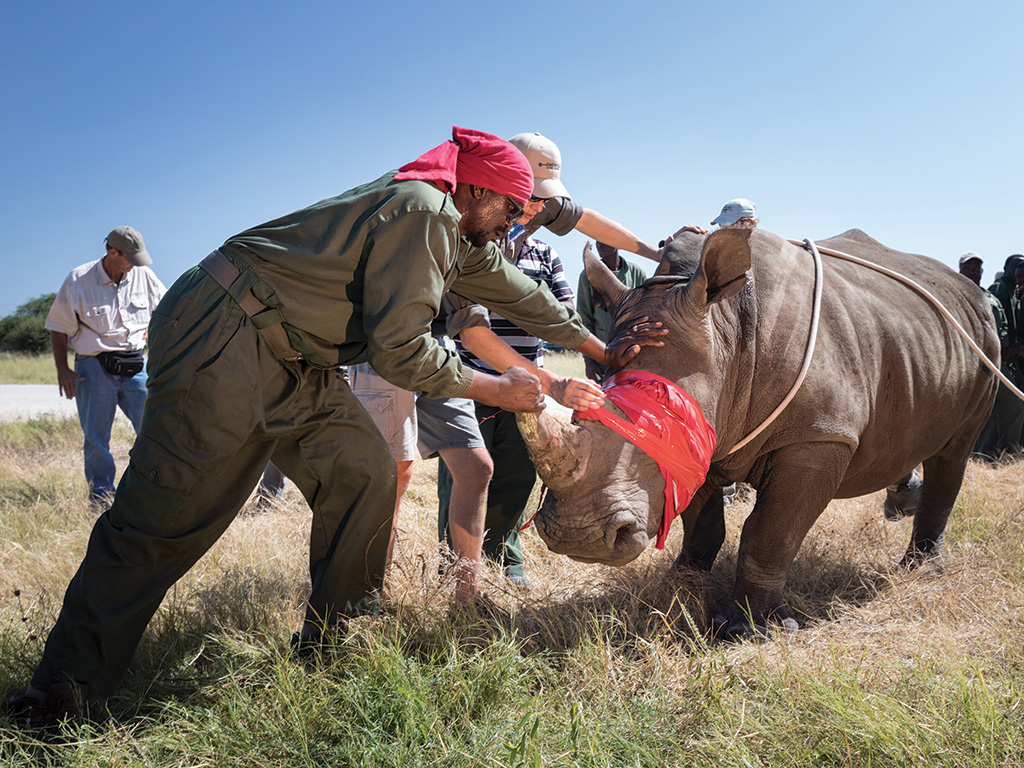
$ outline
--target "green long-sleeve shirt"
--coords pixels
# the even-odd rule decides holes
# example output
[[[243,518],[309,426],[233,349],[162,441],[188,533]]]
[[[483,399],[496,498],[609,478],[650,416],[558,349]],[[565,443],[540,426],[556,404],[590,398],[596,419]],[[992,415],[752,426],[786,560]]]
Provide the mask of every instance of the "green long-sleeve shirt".
[[[584,271],[580,273],[576,298],[576,306],[584,325],[602,341],[608,342],[611,329],[611,316],[605,309],[595,306],[593,289]],[[620,268],[612,273],[628,288],[640,287],[646,279],[646,275],[641,268],[620,258]]]
[[[1008,325],[1005,312],[1001,300],[988,290],[984,292],[991,306],[996,323],[1001,349],[1004,349],[1010,345],[1011,341],[1009,337]]]
[[[457,354],[438,345],[429,332],[443,295],[450,289],[501,313],[542,338],[571,347],[579,346],[589,334],[574,315],[559,303],[546,288],[529,279],[502,258],[497,247],[474,248],[458,234],[460,216],[452,199],[435,185],[420,181],[393,181],[393,171],[372,182],[229,238],[228,243],[240,245],[257,257],[255,271],[275,295],[260,299],[280,311],[292,345],[312,364],[330,367],[369,361],[376,372],[398,387],[436,397],[462,396],[472,383],[473,371],[463,368]]]
[[[1016,323],[1016,307],[1017,301],[1014,295],[1014,287],[1013,282],[1002,278],[994,282],[987,291],[1001,303],[1003,309],[1008,330],[1009,344],[1019,344],[1018,336],[1019,332]]]

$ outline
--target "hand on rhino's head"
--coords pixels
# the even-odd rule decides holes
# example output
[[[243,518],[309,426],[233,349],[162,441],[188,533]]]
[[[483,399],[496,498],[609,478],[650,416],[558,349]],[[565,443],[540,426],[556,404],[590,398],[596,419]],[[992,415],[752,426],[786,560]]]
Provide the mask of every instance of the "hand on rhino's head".
[[[751,238],[764,236],[755,230],[721,230],[709,236],[687,233],[671,241],[656,275],[637,288],[629,290],[596,258],[584,256],[588,277],[595,291],[607,297],[613,319],[610,347],[645,318],[662,322],[668,333],[662,348],[644,350],[625,368],[654,371],[680,384],[697,398],[709,419],[714,411],[714,398],[725,363],[726,345],[713,343],[710,313],[711,306],[724,304],[743,290],[751,264]]]
[[[702,249],[706,240],[707,231],[697,233],[690,231],[679,233],[661,250],[661,260],[655,271],[655,276],[662,276],[675,275],[689,279],[698,270]]]
[[[640,318],[635,308],[643,302],[652,320],[662,320],[668,327],[673,328],[674,315],[683,312],[702,318],[711,305],[732,298],[744,287],[751,262],[750,230],[721,230],[709,236],[693,233],[686,233],[672,241],[665,249],[663,259],[652,278],[638,289],[628,289],[604,263],[592,253],[589,242],[584,251],[584,264],[588,280],[614,317],[616,330],[636,324]],[[655,310],[666,313],[667,317],[661,318]]]
[[[663,516],[664,484],[657,462],[615,432],[594,422],[557,426],[542,435],[536,428],[525,427],[519,421],[539,474],[553,495],[538,514],[538,530],[552,550],[580,559],[620,565],[637,557],[656,536]],[[724,375],[721,361],[712,354],[721,354],[723,344],[712,345],[708,319],[708,309],[737,295],[743,289],[751,262],[750,230],[723,230],[706,237],[689,232],[675,239],[666,254],[668,269],[631,291],[588,249],[583,253],[588,277],[595,291],[605,296],[614,320],[614,335],[627,333],[646,318],[663,322],[670,332],[663,347],[646,347],[626,368],[652,371],[678,383],[696,397],[706,417],[712,419],[717,393]],[[693,250],[699,244],[699,260],[687,274],[671,273],[687,263],[687,254]]]

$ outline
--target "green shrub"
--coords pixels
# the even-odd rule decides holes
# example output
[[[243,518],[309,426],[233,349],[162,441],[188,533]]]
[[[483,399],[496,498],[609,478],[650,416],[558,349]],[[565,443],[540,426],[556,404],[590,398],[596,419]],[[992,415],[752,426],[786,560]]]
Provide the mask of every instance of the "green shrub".
[[[13,314],[0,319],[0,350],[13,352],[44,353],[50,349],[50,336],[44,325],[46,316],[55,298],[56,293],[50,293],[33,299],[18,307]]]

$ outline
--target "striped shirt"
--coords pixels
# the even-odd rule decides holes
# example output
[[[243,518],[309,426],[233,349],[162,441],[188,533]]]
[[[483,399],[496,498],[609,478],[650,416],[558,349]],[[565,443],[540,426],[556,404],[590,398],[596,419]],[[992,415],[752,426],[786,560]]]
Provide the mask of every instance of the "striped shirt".
[[[573,292],[565,277],[562,265],[559,258],[552,247],[528,236],[522,243],[513,262],[527,276],[546,285],[557,300],[569,308],[573,309]],[[542,367],[543,349],[538,338],[529,334],[492,310],[488,315],[489,326],[494,333],[523,357]],[[463,362],[475,370],[490,374],[498,373],[463,346],[460,337],[456,336],[455,343]]]

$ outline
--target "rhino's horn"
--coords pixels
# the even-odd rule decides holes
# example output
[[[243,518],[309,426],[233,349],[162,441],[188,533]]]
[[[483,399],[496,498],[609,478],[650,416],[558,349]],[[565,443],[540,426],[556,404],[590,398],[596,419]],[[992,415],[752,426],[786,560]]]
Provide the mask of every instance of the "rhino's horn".
[[[630,292],[629,288],[621,282],[609,268],[592,252],[589,240],[585,247],[583,257],[586,276],[593,289],[605,299],[607,307],[612,308],[626,295]]]
[[[538,474],[547,486],[555,492],[569,488],[582,479],[591,448],[589,431],[545,414],[521,413],[517,415],[518,426]]]

